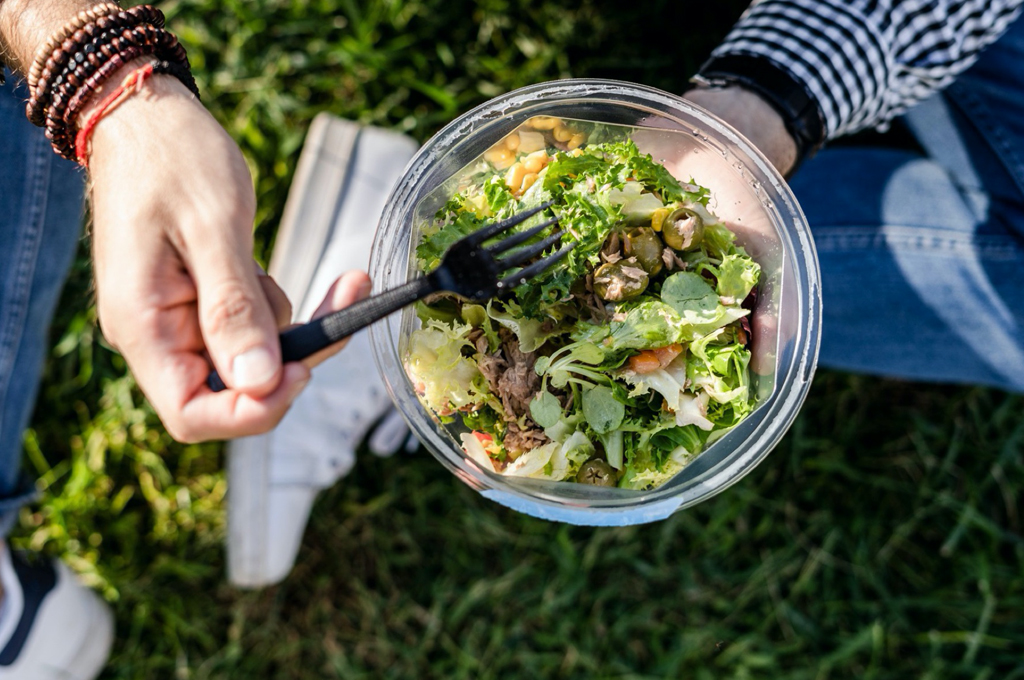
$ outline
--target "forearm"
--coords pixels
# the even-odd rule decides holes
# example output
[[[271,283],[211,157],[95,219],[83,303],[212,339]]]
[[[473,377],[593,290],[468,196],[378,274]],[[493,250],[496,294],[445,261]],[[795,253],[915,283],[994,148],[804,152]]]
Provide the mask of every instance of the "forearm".
[[[13,70],[25,74],[33,61],[37,49],[55,32],[59,30],[79,12],[96,4],[95,0],[0,0],[0,49],[2,49],[2,60]]]

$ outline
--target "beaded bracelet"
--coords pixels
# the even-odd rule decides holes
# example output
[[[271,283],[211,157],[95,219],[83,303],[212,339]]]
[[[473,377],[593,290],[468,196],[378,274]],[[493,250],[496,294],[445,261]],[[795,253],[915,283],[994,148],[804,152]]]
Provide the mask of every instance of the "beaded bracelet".
[[[173,35],[165,32],[170,41],[166,46],[160,44],[153,50],[148,50],[154,44],[134,45],[123,50],[122,55],[113,57],[88,78],[69,101],[62,119],[64,124],[70,126],[88,99],[108,77],[125,64],[129,63],[140,56],[152,54],[161,60],[181,62],[185,58],[183,52]],[[111,65],[118,62],[123,62],[116,67]]]
[[[85,45],[78,55],[85,55],[83,59],[75,61],[64,74],[62,80],[55,79],[52,88],[54,92],[51,99],[50,112],[63,112],[75,93],[83,93],[89,80],[100,67],[116,54],[129,46],[153,46],[156,51],[173,48],[177,41],[175,37],[165,30],[144,25],[128,29],[120,30],[116,29],[100,35],[92,42]],[[103,47],[107,47],[107,55],[103,54]]]
[[[37,49],[34,59],[27,76],[27,82],[30,90],[35,89],[44,68],[47,60],[57,47],[61,44],[70,36],[86,25],[93,22],[103,16],[121,11],[120,7],[114,2],[105,2],[81,11],[58,31],[52,34],[45,44]]]
[[[76,92],[80,91],[86,82],[104,62],[95,56],[97,42],[86,44],[80,54],[84,54],[90,57],[81,61],[73,61],[52,83],[50,89],[49,104],[45,111],[46,116],[58,119],[63,119],[69,102]],[[96,39],[100,45],[110,45],[114,39],[119,39],[118,46],[122,45],[120,30],[114,30],[101,35]],[[131,40],[130,44],[137,44],[138,40]],[[112,57],[117,52],[111,52]],[[33,113],[39,113],[37,108]],[[34,123],[39,118],[33,118]]]
[[[191,73],[185,50],[174,35],[164,29],[164,16],[158,9],[145,5],[122,10],[109,1],[81,13],[50,38],[37,53],[31,72],[30,99],[26,107],[26,114],[32,122],[45,127],[45,133],[57,153],[66,158],[77,159],[84,164],[88,149],[79,149],[79,140],[84,138],[86,144],[97,121],[124,99],[139,91],[143,82],[152,74],[168,74],[178,79],[198,98],[198,89]],[[76,124],[90,100],[113,74],[137,59],[152,56],[156,61],[135,70],[132,75],[93,109],[82,129],[75,133]]]
[[[91,95],[114,73],[137,58],[151,54],[162,60],[178,63],[187,72],[187,60],[182,47],[175,40],[171,49],[154,51],[149,45],[133,45],[124,47],[107,61],[86,81],[76,91],[63,112],[52,111],[46,116],[46,135],[57,153],[66,158],[75,159],[75,143],[72,123],[78,116]],[[184,82],[195,94],[195,82],[190,78]]]
[[[116,29],[123,29],[145,24],[162,27],[164,20],[162,12],[149,6],[139,6],[98,17],[91,22],[79,28],[69,35],[54,48],[44,64],[34,86],[30,86],[30,99],[26,107],[26,114],[30,121],[37,125],[42,125],[46,109],[53,94],[54,84],[59,87],[62,81],[62,75],[74,61],[81,63],[86,57],[82,50],[90,43],[95,44],[99,37]]]
[[[136,59],[147,55],[146,47],[132,46],[113,57],[84,84],[80,92],[76,94],[68,104],[65,113],[59,117],[57,113],[48,116],[46,122],[46,136],[51,142],[56,152],[66,158],[73,158],[75,154],[75,137],[73,121],[77,119],[85,105],[101,84],[115,72]],[[161,65],[155,72],[174,76],[180,81],[198,98],[198,89],[189,69],[183,50],[180,45],[176,45],[169,58],[162,51],[154,54],[168,66]]]

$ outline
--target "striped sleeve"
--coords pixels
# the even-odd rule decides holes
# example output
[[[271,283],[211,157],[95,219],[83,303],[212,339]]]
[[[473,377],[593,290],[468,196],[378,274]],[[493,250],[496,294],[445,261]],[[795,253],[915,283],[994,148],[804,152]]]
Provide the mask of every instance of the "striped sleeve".
[[[917,102],[951,83],[957,75],[970,66],[984,47],[996,40],[1019,14],[1024,0],[760,0],[751,5],[712,57],[739,54],[766,58],[802,83],[820,105],[829,139],[869,127],[881,126]]]

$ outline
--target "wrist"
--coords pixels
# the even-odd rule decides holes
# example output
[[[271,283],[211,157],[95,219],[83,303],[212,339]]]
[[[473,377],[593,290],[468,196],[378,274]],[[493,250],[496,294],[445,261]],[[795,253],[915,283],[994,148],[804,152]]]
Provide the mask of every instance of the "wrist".
[[[796,165],[798,154],[797,142],[788,130],[783,118],[775,108],[759,95],[739,85],[728,85],[724,87],[699,86],[682,95],[687,99],[722,119],[738,131],[763,153],[782,175],[786,176]]]
[[[203,104],[174,76],[155,74],[144,82],[134,94],[123,101],[118,107],[100,118],[91,134],[89,153],[89,168],[94,175],[100,164],[118,156],[126,145],[140,148],[157,136],[172,136],[178,133],[174,129],[176,121],[184,119],[182,112],[198,109],[207,114]],[[109,94],[133,71],[145,66],[145,59],[127,66],[104,86],[104,91]],[[90,99],[76,124],[81,125],[95,112],[106,95],[100,92]]]
[[[122,98],[114,97],[120,101],[116,107],[101,111],[110,98],[123,84],[128,77],[147,66],[158,62],[154,57],[149,56],[133,60],[116,71],[90,97],[73,123],[77,132],[95,116],[99,117],[88,134],[89,147],[84,153],[90,160],[90,170],[93,157],[102,159],[124,142],[138,144],[155,135],[165,132],[175,119],[179,106],[203,108],[191,91],[176,77],[161,73],[152,73],[132,91]]]

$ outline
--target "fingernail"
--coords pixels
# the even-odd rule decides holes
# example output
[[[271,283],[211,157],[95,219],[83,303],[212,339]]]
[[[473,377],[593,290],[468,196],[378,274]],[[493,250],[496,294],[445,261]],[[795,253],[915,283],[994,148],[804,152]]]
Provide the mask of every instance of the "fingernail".
[[[235,357],[232,364],[232,373],[234,381],[233,387],[237,389],[245,389],[265,384],[273,377],[277,370],[278,366],[269,350],[264,347],[260,346],[251,349]]]
[[[297,397],[309,383],[309,378],[302,381],[294,384],[293,384],[289,390],[288,398],[287,399],[288,403],[293,402]]]
[[[366,281],[360,285],[357,295],[361,298],[365,298],[370,294],[372,287],[372,282]]]

